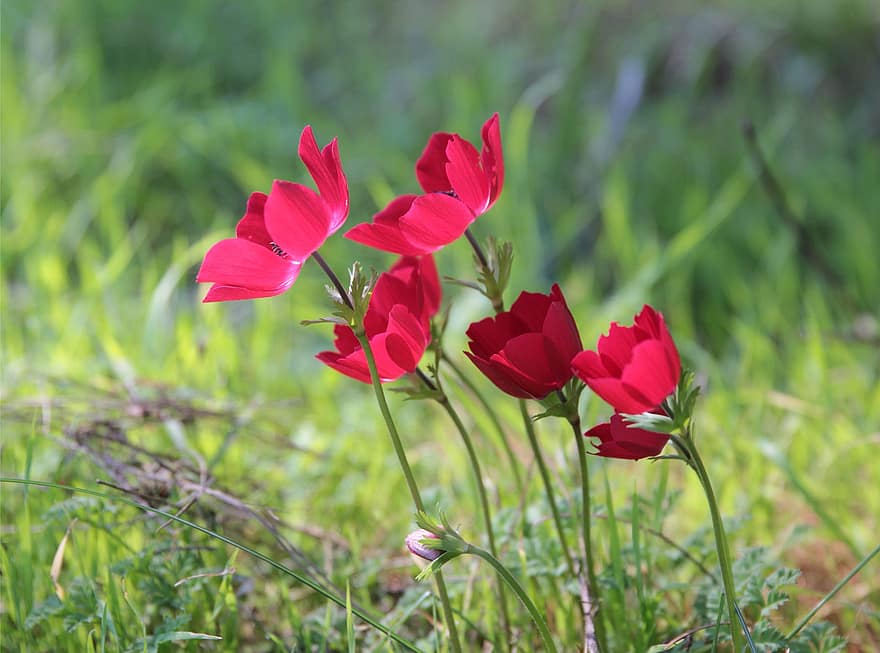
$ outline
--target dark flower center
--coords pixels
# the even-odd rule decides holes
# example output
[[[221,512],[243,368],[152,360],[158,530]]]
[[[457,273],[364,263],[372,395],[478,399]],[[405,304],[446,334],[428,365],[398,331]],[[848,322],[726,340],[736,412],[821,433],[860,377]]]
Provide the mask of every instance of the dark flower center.
[[[282,258],[288,258],[288,254],[282,249],[273,241],[270,241],[269,245],[273,252],[277,255]]]

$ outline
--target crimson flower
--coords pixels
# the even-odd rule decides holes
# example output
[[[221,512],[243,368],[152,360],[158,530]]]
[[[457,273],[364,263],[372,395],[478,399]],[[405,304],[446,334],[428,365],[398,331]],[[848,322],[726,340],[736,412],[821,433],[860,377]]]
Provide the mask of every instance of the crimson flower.
[[[632,414],[650,411],[658,407],[675,388],[681,374],[680,357],[662,315],[647,304],[634,319],[634,326],[624,327],[612,322],[608,335],[599,337],[596,351],[582,351],[572,361],[572,370],[599,396],[611,405],[616,412]]]
[[[345,237],[376,249],[406,255],[431,253],[459,238],[473,221],[485,212],[495,203],[503,187],[504,169],[499,120],[497,112],[487,120],[482,128],[482,151],[457,134],[439,132],[432,135],[416,165],[416,175],[425,195],[401,195],[373,217],[373,222],[358,225],[346,232]]]
[[[596,455],[604,457],[633,460],[659,455],[669,439],[669,435],[628,426],[620,414],[615,413],[608,422],[598,424],[583,434],[587,438],[598,438],[600,442],[597,446]]]
[[[403,257],[387,272],[381,274],[373,289],[364,319],[364,329],[376,362],[381,382],[392,381],[414,371],[431,339],[429,320],[438,310],[441,293],[438,273],[432,256],[418,257]],[[371,382],[366,356],[353,330],[346,325],[336,325],[334,329],[336,351],[327,351],[317,354],[316,358],[337,371],[365,383]]]
[[[571,359],[583,348],[577,327],[560,288],[555,283],[549,294],[522,292],[509,310],[471,324],[467,331],[470,352],[464,352],[477,367],[501,390],[515,397],[540,399],[563,387],[572,377]]]
[[[305,126],[299,144],[299,155],[317,186],[318,192],[300,184],[279,180],[274,180],[269,196],[256,192],[249,197],[245,214],[236,226],[236,237],[217,242],[206,254],[197,276],[197,282],[213,282],[203,302],[209,302],[259,298],[277,295],[284,292],[294,283],[305,260],[322,245],[326,238],[339,229],[348,215],[349,197],[347,182],[339,157],[337,140],[333,139],[323,150],[319,150],[310,126]]]

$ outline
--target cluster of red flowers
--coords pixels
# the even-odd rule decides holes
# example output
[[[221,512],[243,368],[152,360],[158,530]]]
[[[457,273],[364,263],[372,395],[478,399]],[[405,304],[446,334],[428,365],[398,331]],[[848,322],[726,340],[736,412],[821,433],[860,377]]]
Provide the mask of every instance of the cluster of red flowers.
[[[543,399],[578,377],[616,411],[609,421],[590,429],[584,436],[598,439],[598,456],[635,459],[658,455],[669,436],[630,427],[621,415],[657,410],[677,385],[681,371],[679,355],[661,314],[646,305],[629,328],[613,323],[607,336],[600,337],[595,350],[584,350],[576,324],[558,284],[547,294],[522,292],[510,309],[472,324],[468,329],[470,359],[500,390],[519,398]],[[432,253],[458,239],[498,198],[503,188],[504,166],[498,114],[494,114],[483,126],[481,151],[457,134],[437,133],[432,136],[416,164],[416,177],[424,193],[399,196],[371,219],[345,232],[346,238],[402,257],[374,283],[363,325],[382,381],[391,381],[415,370],[431,339],[430,321],[440,305],[441,287]],[[208,302],[258,298],[281,294],[294,283],[305,260],[344,224],[349,210],[348,188],[335,139],[320,151],[309,126],[302,131],[298,153],[318,189],[276,179],[268,195],[253,192],[236,230],[236,237],[218,242],[207,252],[196,280],[213,283],[204,300]],[[371,382],[366,357],[353,330],[344,324],[335,326],[335,350],[316,355],[323,363],[359,381]]]

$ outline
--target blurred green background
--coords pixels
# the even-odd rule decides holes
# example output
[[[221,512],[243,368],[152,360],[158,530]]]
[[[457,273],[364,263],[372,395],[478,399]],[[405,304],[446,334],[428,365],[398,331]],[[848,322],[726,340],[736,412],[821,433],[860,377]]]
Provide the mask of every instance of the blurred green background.
[[[875,453],[880,442],[880,264],[880,5],[873,1],[581,2],[189,2],[117,0],[5,0],[2,5],[2,182],[1,186],[3,474],[88,484],[103,472],[69,445],[69,431],[107,415],[123,420],[131,438],[161,448],[182,449],[163,423],[132,417],[124,407],[161,396],[234,407],[236,430],[192,426],[182,441],[211,461],[216,477],[250,501],[342,533],[380,551],[395,551],[410,521],[405,495],[382,431],[365,388],[320,366],[312,356],[331,344],[329,329],[298,324],[327,313],[319,270],[308,265],[292,291],[276,299],[202,307],[194,272],[211,243],[231,235],[251,190],[268,191],[273,178],[307,180],[295,148],[301,128],[311,123],[321,144],[337,136],[352,195],[349,225],[366,220],[396,194],[416,191],[413,164],[432,131],[455,131],[476,142],[483,120],[500,112],[508,178],[500,202],[474,225],[476,234],[513,240],[517,262],[508,302],[522,289],[545,291],[554,280],[562,284],[588,344],[613,320],[628,321],[645,301],[663,310],[685,358],[706,387],[700,436],[728,514],[744,517],[739,543],[775,547],[795,566],[813,565],[815,591],[825,591],[877,540],[880,494],[866,491],[880,476]],[[448,507],[471,497],[461,451],[427,432],[415,455],[435,496]],[[447,349],[460,349],[466,324],[490,311],[475,294],[448,285],[452,313]],[[392,259],[336,237],[321,252],[340,273],[357,258],[381,269]],[[613,488],[650,493],[656,469],[593,461],[607,468]],[[458,242],[437,256],[442,274],[472,278],[471,253]],[[685,476],[685,504],[677,512],[682,530],[705,523],[700,498]],[[799,523],[820,545],[819,561],[784,546]],[[35,568],[48,564],[67,523],[58,522],[45,543],[28,550]],[[751,123],[771,171],[763,176],[743,134]],[[44,575],[17,609],[19,618],[52,589]],[[865,638],[864,614],[855,609],[837,614],[843,627]],[[18,490],[4,488],[3,521],[12,522],[23,501]],[[403,424],[423,432],[422,408],[396,403]],[[247,425],[268,416],[270,439],[255,440]],[[561,440],[555,440],[560,473],[574,480]],[[601,418],[605,409],[592,401],[586,415]],[[502,496],[509,483],[500,469],[495,479]],[[359,534],[366,518],[383,527]],[[43,496],[34,518],[53,501]]]

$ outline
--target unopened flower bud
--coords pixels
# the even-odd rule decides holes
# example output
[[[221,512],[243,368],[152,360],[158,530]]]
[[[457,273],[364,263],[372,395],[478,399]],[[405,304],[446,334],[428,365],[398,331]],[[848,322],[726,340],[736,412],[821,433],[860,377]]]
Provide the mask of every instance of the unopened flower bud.
[[[442,555],[443,551],[436,549],[429,548],[422,543],[422,540],[427,539],[441,540],[433,533],[424,529],[417,529],[406,536],[405,541],[407,547],[411,553],[428,561],[434,561]]]

